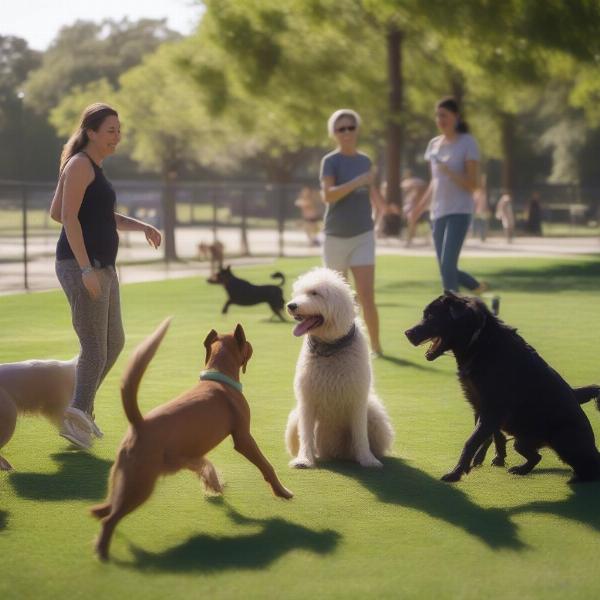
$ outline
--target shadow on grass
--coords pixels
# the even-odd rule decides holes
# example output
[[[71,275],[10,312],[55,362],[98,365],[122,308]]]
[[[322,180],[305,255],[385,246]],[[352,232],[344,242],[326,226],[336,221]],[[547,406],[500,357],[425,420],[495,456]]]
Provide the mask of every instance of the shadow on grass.
[[[554,515],[575,521],[593,528],[600,533],[600,512],[598,508],[600,505],[600,482],[594,482],[592,483],[585,483],[575,484],[571,486],[572,493],[566,500],[552,501],[535,501],[512,509],[510,514],[539,513]]]
[[[491,284],[493,292],[516,291],[520,292],[543,293],[566,290],[573,291],[600,291],[600,260],[586,260],[580,262],[573,260],[566,262],[558,262],[553,264],[541,266],[528,266],[510,267],[498,270],[478,270],[475,274],[480,278],[487,281]],[[378,293],[393,293],[405,290],[410,290],[412,294],[418,292],[433,299],[439,295],[437,281],[431,280],[405,280],[389,281],[377,288]]]
[[[386,354],[384,354],[379,357],[378,361],[379,360],[385,361],[398,366],[414,368],[420,370],[432,372],[433,371],[437,371],[437,369],[429,366],[417,363],[404,359]]]
[[[481,507],[471,501],[467,495],[455,484],[444,483],[435,478],[397,458],[388,457],[383,459],[384,469],[367,469],[348,463],[335,462],[326,463],[322,467],[357,480],[383,502],[411,508],[448,523],[479,539],[493,549],[503,549],[522,550],[527,547],[518,537],[517,525],[510,520],[508,512],[503,509]]]
[[[376,303],[378,308],[388,308],[388,307],[392,308],[407,307],[412,308],[412,305],[409,305],[405,303],[383,302],[378,302]]]
[[[263,569],[288,552],[301,549],[323,555],[334,551],[341,537],[336,531],[330,530],[315,531],[300,525],[289,522],[281,518],[261,519],[247,518],[225,504],[221,497],[211,501],[226,506],[228,515],[236,525],[258,527],[260,531],[233,536],[214,536],[201,534],[191,537],[183,543],[159,553],[150,553],[130,544],[130,548],[135,558],[135,562],[113,561],[122,566],[131,567],[143,570],[176,572],[210,572],[234,569]]]
[[[600,261],[595,261],[559,263],[540,268],[508,268],[490,273],[488,277],[493,286],[494,290],[502,291],[506,290],[517,291],[524,291],[534,293],[546,293],[552,291],[572,290],[585,291],[600,291]]]
[[[568,467],[545,467],[541,468],[536,468],[527,475],[527,477],[543,476],[545,474],[551,474],[566,475],[570,477],[573,476],[573,470]],[[521,477],[517,475],[516,477]]]
[[[8,522],[8,514],[6,511],[0,510],[0,532],[7,528]]]
[[[106,495],[107,476],[113,462],[82,452],[75,451],[56,453],[50,456],[59,466],[56,473],[11,473],[9,479],[16,493],[23,498],[46,501],[75,500],[100,500]]]

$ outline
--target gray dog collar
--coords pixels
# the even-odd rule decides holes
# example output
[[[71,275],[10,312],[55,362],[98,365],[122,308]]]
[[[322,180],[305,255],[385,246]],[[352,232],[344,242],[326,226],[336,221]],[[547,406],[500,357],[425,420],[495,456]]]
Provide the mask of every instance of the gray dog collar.
[[[349,332],[344,336],[330,343],[319,341],[312,336],[308,336],[308,346],[310,353],[322,357],[329,357],[351,344],[354,338],[356,330],[356,326],[354,322]]]

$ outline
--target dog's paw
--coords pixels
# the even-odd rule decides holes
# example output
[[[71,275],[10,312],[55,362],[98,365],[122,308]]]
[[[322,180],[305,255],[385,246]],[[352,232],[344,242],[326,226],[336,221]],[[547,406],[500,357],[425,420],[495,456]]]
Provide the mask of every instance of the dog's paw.
[[[456,482],[460,480],[462,476],[462,471],[460,470],[455,470],[446,474],[441,477],[441,480],[447,482]]]
[[[276,496],[282,498],[287,499],[291,499],[294,495],[292,491],[288,489],[283,486],[273,490]]]
[[[289,465],[294,468],[314,468],[314,461],[312,461],[307,458],[302,457],[298,457],[290,461]]]
[[[531,467],[528,465],[518,465],[520,466],[515,466],[508,469],[509,473],[518,475],[522,476],[526,475],[531,471]]]
[[[383,466],[382,462],[379,461],[376,457],[372,456],[371,457],[363,458],[364,459],[359,459],[359,463],[362,467],[375,468],[382,468]]]
[[[491,464],[493,466],[500,467],[504,467],[505,465],[505,457],[496,456],[492,459]]]
[[[0,471],[9,471],[13,470],[13,468],[11,464],[4,458],[0,456]]]

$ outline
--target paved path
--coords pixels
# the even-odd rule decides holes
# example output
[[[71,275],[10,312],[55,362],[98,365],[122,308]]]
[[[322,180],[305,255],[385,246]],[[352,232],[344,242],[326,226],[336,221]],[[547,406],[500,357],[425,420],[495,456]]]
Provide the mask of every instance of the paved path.
[[[183,262],[170,265],[159,262],[162,254],[149,247],[140,233],[128,233],[123,236],[119,253],[119,272],[122,283],[158,280],[208,274],[208,264],[197,257],[197,244],[201,241],[210,241],[213,233],[207,228],[182,228],[177,231],[177,251]],[[488,257],[577,257],[583,255],[597,255],[600,259],[600,238],[547,238],[519,237],[511,244],[506,243],[502,237],[493,237],[483,243],[478,240],[468,239],[463,250],[463,256]],[[29,289],[33,291],[56,289],[58,285],[54,271],[54,249],[56,241],[56,233],[30,240],[28,248],[30,259],[28,266]],[[0,294],[19,293],[24,290],[24,278],[22,261],[23,251],[20,239],[0,238]],[[273,261],[278,254],[279,240],[277,230],[251,230],[248,234],[248,242],[252,257],[230,259],[231,264],[256,264]],[[418,238],[410,248],[406,248],[402,241],[391,239],[378,240],[378,254],[393,254],[411,256],[433,256],[433,248],[426,238]],[[286,256],[320,256],[320,249],[308,247],[304,233],[297,230],[285,231],[284,246]],[[240,254],[241,242],[239,229],[220,229],[218,238],[224,243],[226,251],[235,256]]]

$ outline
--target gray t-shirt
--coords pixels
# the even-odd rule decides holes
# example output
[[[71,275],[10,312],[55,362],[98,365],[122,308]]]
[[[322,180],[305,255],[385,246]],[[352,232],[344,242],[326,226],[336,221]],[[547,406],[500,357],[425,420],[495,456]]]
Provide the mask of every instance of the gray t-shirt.
[[[328,204],[325,215],[325,235],[348,238],[364,233],[373,229],[372,209],[370,201],[369,187],[365,186],[356,189],[333,204]],[[360,152],[354,155],[344,155],[337,150],[326,155],[321,161],[320,179],[326,176],[334,177],[334,185],[341,185],[369,171],[372,163],[368,156]]]
[[[439,163],[444,163],[452,171],[462,174],[466,174],[466,161],[470,160],[479,161],[480,157],[478,146],[474,138],[469,133],[460,134],[452,143],[443,143],[443,136],[437,136],[430,141],[425,152],[425,160],[431,162],[431,167],[433,186],[431,208],[431,218],[435,219],[451,214],[472,214],[474,210],[473,194],[453,182],[448,176],[443,173],[439,167]]]

